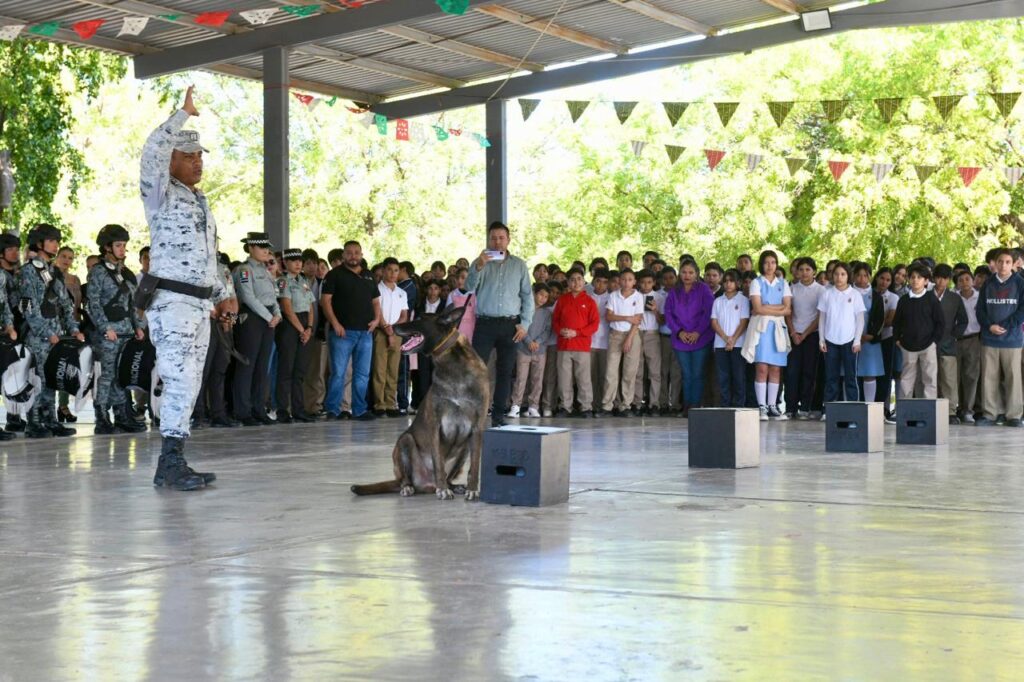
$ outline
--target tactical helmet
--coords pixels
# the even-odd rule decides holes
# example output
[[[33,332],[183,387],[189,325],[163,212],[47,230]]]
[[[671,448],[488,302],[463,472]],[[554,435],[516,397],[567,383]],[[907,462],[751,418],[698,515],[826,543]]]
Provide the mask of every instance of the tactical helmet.
[[[123,226],[115,224],[108,224],[101,229],[97,237],[96,242],[101,250],[105,247],[119,241],[127,242],[130,237],[128,232]]]
[[[15,247],[20,248],[21,244],[20,238],[16,235],[9,233],[2,233],[0,236],[0,252],[8,248]]]
[[[60,240],[62,235],[57,228],[49,224],[43,223],[39,223],[29,232],[28,239],[28,245],[31,247],[36,247],[44,241],[49,239]]]

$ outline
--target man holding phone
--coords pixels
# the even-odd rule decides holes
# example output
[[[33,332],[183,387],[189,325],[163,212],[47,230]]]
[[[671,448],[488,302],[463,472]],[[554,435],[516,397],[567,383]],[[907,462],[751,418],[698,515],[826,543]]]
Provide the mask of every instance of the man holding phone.
[[[534,304],[529,271],[525,261],[508,253],[510,234],[507,226],[500,222],[494,222],[488,228],[487,247],[469,270],[465,288],[476,295],[476,325],[472,340],[474,348],[486,364],[492,351],[496,351],[496,378],[492,393],[492,426],[505,426],[503,417],[508,402],[516,359],[516,344],[525,337],[534,313]]]

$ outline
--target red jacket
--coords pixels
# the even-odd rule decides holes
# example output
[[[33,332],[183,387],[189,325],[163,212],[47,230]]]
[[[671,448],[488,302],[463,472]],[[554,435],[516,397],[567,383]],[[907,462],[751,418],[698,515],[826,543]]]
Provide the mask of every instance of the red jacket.
[[[557,336],[557,350],[562,351],[591,351],[591,338],[598,329],[600,321],[597,303],[584,291],[575,296],[571,293],[566,293],[560,296],[555,306],[552,318],[552,332]],[[560,333],[563,328],[573,329],[577,332],[577,336],[572,338],[563,338]]]

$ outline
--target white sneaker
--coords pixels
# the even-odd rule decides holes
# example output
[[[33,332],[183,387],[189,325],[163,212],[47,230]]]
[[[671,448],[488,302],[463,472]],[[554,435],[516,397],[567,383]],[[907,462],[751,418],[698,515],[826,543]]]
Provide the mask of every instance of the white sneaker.
[[[759,407],[760,417],[760,421],[769,421],[769,411],[767,406],[761,405]]]
[[[808,416],[809,419],[813,421],[818,421],[822,420],[824,416],[822,412],[818,411],[811,411]]]
[[[549,418],[553,417],[553,413],[551,409],[547,409],[543,410],[543,417],[548,418]]]
[[[797,420],[808,420],[810,417],[810,413],[807,411],[797,411],[796,416]]]
[[[962,422],[970,424],[975,422],[974,415],[969,412],[965,412],[962,418]]]
[[[778,407],[773,405],[768,408],[768,413],[769,417],[778,421],[785,421],[789,419],[788,415],[780,411]]]
[[[516,419],[520,417],[520,407],[517,405],[513,405],[509,410],[505,417]]]
[[[527,412],[526,416],[529,418],[540,418],[541,414],[537,407],[530,407]]]

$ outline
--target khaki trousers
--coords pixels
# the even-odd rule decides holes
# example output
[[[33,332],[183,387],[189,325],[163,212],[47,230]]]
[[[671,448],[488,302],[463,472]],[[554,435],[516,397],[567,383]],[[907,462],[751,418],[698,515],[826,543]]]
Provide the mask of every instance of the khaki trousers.
[[[1005,414],[1007,419],[1020,419],[1024,410],[1024,398],[1022,398],[1021,373],[1021,360],[1022,352],[1020,348],[999,348],[983,346],[982,351],[982,408],[985,417],[993,420],[1000,414]]]
[[[938,394],[940,398],[944,398],[948,400],[949,415],[956,415],[959,407],[959,381],[957,356],[942,356],[938,357]]]
[[[589,351],[559,351],[557,355],[558,369],[558,383],[561,391],[562,405],[564,409],[571,410],[573,403],[573,384],[575,379],[577,395],[581,411],[586,412],[593,410],[593,394]]]
[[[610,411],[613,407],[616,387],[621,387],[621,398],[620,409],[627,409],[633,400],[637,371],[642,355],[642,345],[638,337],[634,338],[628,353],[624,352],[623,345],[629,333],[611,330],[609,338],[608,361],[605,377],[605,393],[601,409]]]
[[[543,410],[556,411],[559,396],[558,387],[557,356],[557,345],[547,346],[546,353],[545,367],[542,390],[541,405]],[[571,409],[571,402],[569,406],[562,406]]]
[[[904,364],[900,380],[900,396],[904,398],[922,397],[928,399],[935,399],[937,395],[937,386],[938,364],[935,343],[923,350],[915,352],[902,349]],[[919,382],[923,389],[915,397],[915,386]]]
[[[401,356],[401,342],[398,336],[388,336],[384,331],[375,331],[374,336],[373,359],[373,379],[374,397],[376,402],[375,409],[380,410],[397,410],[397,388],[399,363]]]
[[[511,405],[520,406],[524,412],[527,406],[539,409],[546,364],[546,353],[528,354],[517,352],[516,377],[511,398]],[[527,404],[523,404],[524,393],[526,393]]]
[[[961,411],[973,413],[977,410],[980,404],[978,397],[981,372],[981,357],[982,351],[980,337],[975,336],[967,339],[960,339],[957,344],[957,361],[958,367],[960,396],[959,403]]]
[[[310,348],[310,361],[309,368],[304,377],[303,388],[304,409],[308,414],[317,415],[322,408],[325,396],[326,386],[325,377],[327,369],[329,354],[326,347],[326,342],[314,338],[309,342]]]
[[[680,366],[676,358],[672,343],[671,335],[660,335],[661,359],[661,388],[658,401],[660,406],[671,408],[678,407],[681,399],[682,375]]]
[[[590,351],[591,357],[591,375],[592,387],[594,398],[594,406],[599,408],[603,404],[605,393],[605,377],[607,369],[607,349],[593,349]]]
[[[661,386],[661,370],[662,372],[660,333],[656,330],[642,330],[637,333],[636,341],[641,343],[641,360],[638,365],[634,396],[632,404],[639,407],[644,401],[646,392],[647,407],[658,408],[660,404]]]

